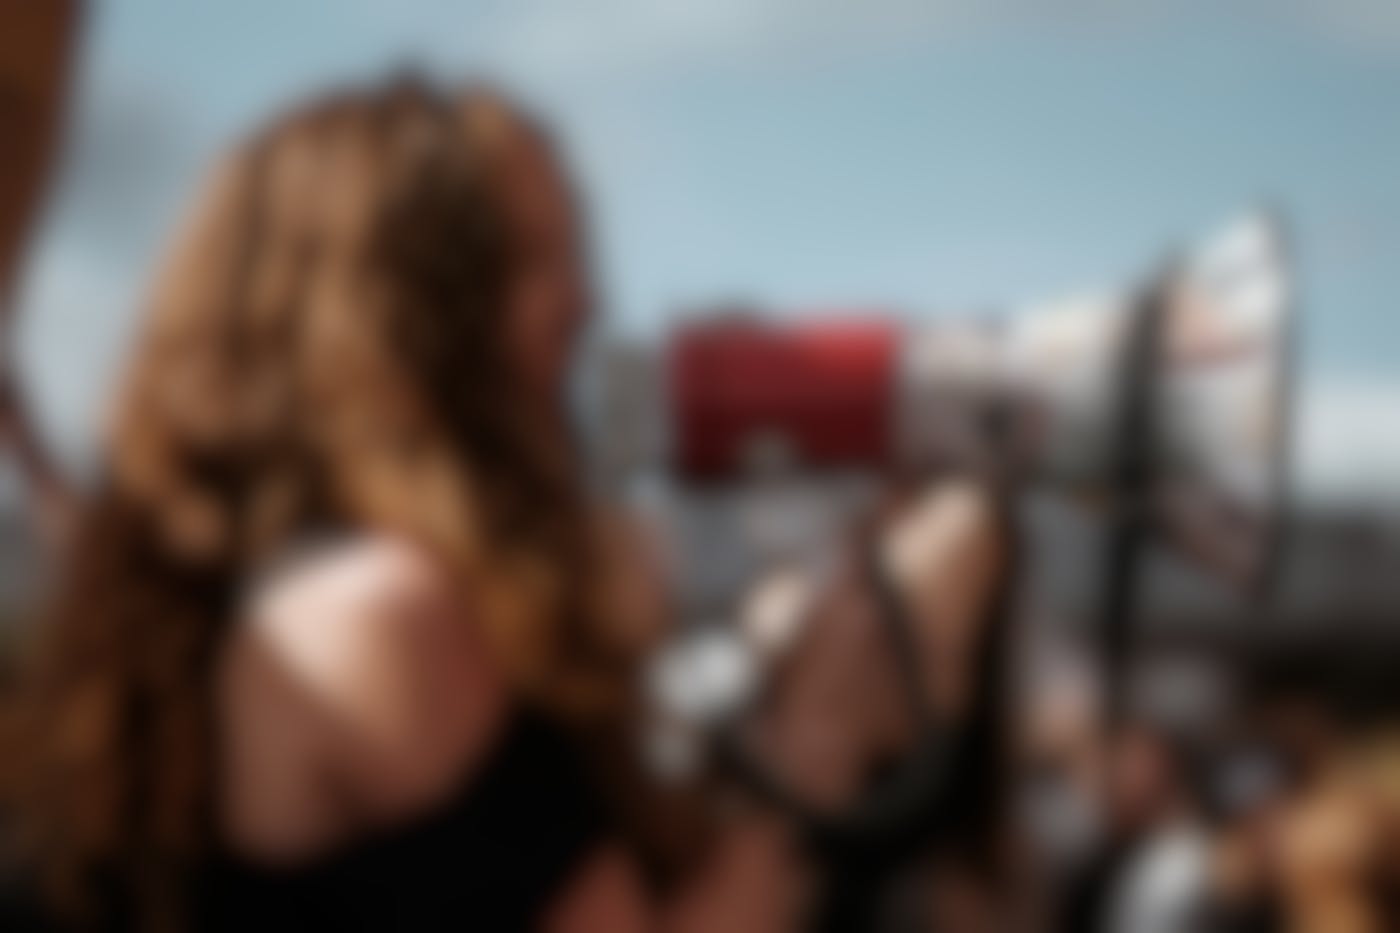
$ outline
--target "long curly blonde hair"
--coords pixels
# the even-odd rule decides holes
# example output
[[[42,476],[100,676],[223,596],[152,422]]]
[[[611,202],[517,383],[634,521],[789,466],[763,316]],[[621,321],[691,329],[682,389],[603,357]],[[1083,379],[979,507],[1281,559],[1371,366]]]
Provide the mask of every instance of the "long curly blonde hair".
[[[372,91],[337,94],[279,119],[219,169],[161,276],[115,412],[104,477],[87,505],[38,637],[7,766],[26,849],[67,899],[92,903],[91,892],[113,893],[149,917],[168,912],[213,840],[209,814],[214,773],[208,670],[235,612],[237,593],[259,566],[301,536],[327,528],[380,528],[416,538],[474,583],[488,633],[520,692],[556,710],[587,717],[613,707],[624,659],[596,634],[584,503],[561,415],[515,405],[517,376],[502,349],[504,295],[518,259],[501,193],[503,172],[520,144],[549,148],[542,132],[494,93],[479,89],[451,94],[406,79]]]

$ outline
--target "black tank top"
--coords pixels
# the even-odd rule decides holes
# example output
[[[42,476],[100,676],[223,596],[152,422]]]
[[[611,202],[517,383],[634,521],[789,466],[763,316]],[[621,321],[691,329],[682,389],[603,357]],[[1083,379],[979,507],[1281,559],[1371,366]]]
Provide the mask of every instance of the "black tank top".
[[[198,929],[219,931],[318,930],[358,931],[530,930],[582,861],[609,831],[607,810],[594,789],[577,747],[560,729],[536,713],[517,712],[485,770],[474,775],[452,801],[423,818],[364,841],[310,867],[288,872],[268,870],[228,857],[212,862],[197,893]]]
[[[606,837],[613,824],[575,742],[540,713],[516,712],[483,770],[477,771],[450,801],[423,817],[370,838],[307,867],[289,871],[268,870],[227,854],[213,857],[197,876],[190,927],[193,931],[374,931],[378,933],[453,931],[512,931],[533,929],[581,863]],[[0,871],[0,931],[7,933],[55,933],[68,928],[43,909],[32,886]],[[115,896],[92,928],[111,933],[136,933],[137,927]]]

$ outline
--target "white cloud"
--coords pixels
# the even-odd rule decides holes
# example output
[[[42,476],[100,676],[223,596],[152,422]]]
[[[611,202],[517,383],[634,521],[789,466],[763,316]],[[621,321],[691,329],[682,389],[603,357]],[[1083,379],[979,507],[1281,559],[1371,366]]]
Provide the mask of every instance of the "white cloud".
[[[1324,501],[1379,502],[1400,506],[1400,380],[1377,379],[1368,381],[1327,381],[1304,387],[1297,404],[1295,442],[1298,485],[1302,495]]]

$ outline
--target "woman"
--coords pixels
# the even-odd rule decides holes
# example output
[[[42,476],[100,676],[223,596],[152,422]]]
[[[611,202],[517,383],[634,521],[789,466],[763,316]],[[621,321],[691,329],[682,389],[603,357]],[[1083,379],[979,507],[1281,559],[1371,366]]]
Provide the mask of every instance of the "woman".
[[[19,476],[28,486],[30,514],[46,545],[60,542],[68,517],[70,491],[56,463],[51,459],[34,427],[10,357],[10,335],[27,244],[53,170],[65,116],[71,68],[86,6],[78,0],[57,0],[41,4],[0,0],[0,138],[6,142],[0,149],[0,335],[6,340],[0,352],[0,438],[8,447]]]
[[[570,350],[590,311],[576,206],[548,140],[534,124],[489,91],[444,94],[411,81],[368,92],[338,94],[282,118],[241,148],[214,179],[160,279],[115,411],[102,482],[84,508],[26,681],[20,730],[6,756],[18,812],[17,847],[63,922],[101,928],[636,929],[649,921],[585,748],[611,747],[627,712],[630,663],[645,635],[645,613],[608,576],[566,431],[564,397]]]

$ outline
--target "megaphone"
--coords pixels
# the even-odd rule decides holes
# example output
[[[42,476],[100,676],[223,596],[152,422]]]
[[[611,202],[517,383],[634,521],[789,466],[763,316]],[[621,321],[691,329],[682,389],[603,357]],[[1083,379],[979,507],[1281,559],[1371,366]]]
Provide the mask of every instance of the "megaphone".
[[[862,797],[838,813],[807,798],[750,738],[744,724],[761,704],[766,675],[803,633],[802,620],[818,595],[823,554],[890,475],[993,469],[1019,487],[1057,488],[1105,515],[1104,587],[1097,611],[1110,726],[1121,714],[1142,546],[1158,539],[1244,592],[1260,592],[1277,560],[1283,517],[1289,393],[1292,291],[1286,241],[1275,217],[1248,216],[1164,265],[1137,287],[1029,306],[1001,316],[911,325],[880,315],[779,322],[740,312],[684,323],[659,347],[615,347],[601,406],[600,467],[649,510],[680,553],[682,630],[656,658],[647,678],[659,728],[649,736],[649,758],[659,773],[692,773],[706,751],[758,796],[793,818],[837,876],[854,859],[897,849],[945,802],[958,761],[928,713],[912,647],[912,624],[889,599],[877,600],[915,728],[908,754]]]
[[[978,438],[982,447],[1035,479],[1078,491],[1085,500],[1139,510],[1169,544],[1215,576],[1247,591],[1259,591],[1268,582],[1283,522],[1291,352],[1291,288],[1285,240],[1277,219],[1261,214],[1243,218],[1170,263],[1140,289],[1036,305],[977,332],[946,334],[932,327],[914,338],[903,380],[906,456],[916,460],[967,458],[965,449],[950,448],[946,437],[965,438],[976,431],[947,432],[949,399],[963,417],[995,426]]]
[[[1269,579],[1283,522],[1290,368],[1291,288],[1286,239],[1277,217],[1262,213],[1246,216],[1172,260],[1137,287],[1027,305],[1008,314],[911,324],[876,314],[776,321],[740,310],[681,323],[660,347],[621,344],[611,350],[600,416],[602,470],[677,507],[700,501],[712,539],[730,510],[728,557],[765,552],[759,533],[810,543],[823,523],[814,515],[851,509],[863,476],[875,483],[884,475],[990,467],[1015,478],[1070,492],[1100,510],[1132,510],[1164,541],[1215,577],[1246,591],[1259,591]],[[739,596],[745,574],[735,573],[702,603],[708,611]],[[715,564],[716,548],[698,548]]]
[[[1283,521],[1291,351],[1292,289],[1286,240],[1277,218],[1262,213],[1244,218],[1168,262],[1135,288],[1029,306],[1006,315],[916,324],[874,315],[779,322],[740,312],[683,323],[661,347],[614,347],[600,400],[599,467],[657,521],[679,557],[681,629],[650,667],[647,683],[654,711],[646,755],[659,775],[691,775],[707,755],[794,822],[838,865],[852,852],[881,852],[942,805],[957,763],[921,699],[927,695],[915,665],[897,663],[916,733],[908,755],[860,799],[838,813],[808,800],[746,736],[745,723],[763,701],[765,678],[803,633],[804,621],[820,592],[823,561],[853,516],[874,500],[889,475],[990,468],[1019,485],[1062,490],[1107,516],[1101,598],[1096,620],[1107,691],[1106,725],[1122,715],[1142,547],[1157,539],[1243,592],[1261,592],[1277,559]],[[880,621],[897,656],[913,657],[911,624],[890,600],[878,600]]]

